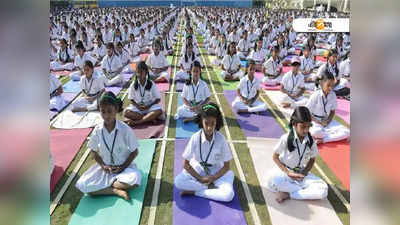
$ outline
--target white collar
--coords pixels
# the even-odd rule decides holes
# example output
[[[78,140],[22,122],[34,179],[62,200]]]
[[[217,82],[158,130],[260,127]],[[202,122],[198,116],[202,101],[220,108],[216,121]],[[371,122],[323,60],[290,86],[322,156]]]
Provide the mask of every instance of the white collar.
[[[309,137],[308,139],[308,135],[307,135],[303,138],[303,142],[301,142],[297,134],[297,132],[296,132],[294,127],[293,126],[294,132],[293,130],[294,134],[294,140],[296,143],[296,139],[301,143],[299,144],[303,144],[303,145],[310,142]]]

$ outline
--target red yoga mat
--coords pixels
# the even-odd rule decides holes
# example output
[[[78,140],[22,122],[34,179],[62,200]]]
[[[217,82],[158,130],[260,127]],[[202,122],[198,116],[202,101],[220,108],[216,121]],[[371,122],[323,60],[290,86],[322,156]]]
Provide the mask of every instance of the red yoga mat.
[[[50,190],[52,193],[56,185],[61,178],[71,162],[79,150],[81,146],[90,132],[91,128],[85,129],[72,129],[68,130],[60,129],[56,129],[50,130],[50,150],[54,160],[54,169],[51,175],[50,184]]]
[[[347,190],[350,190],[350,144],[348,140],[342,141],[326,143],[318,145],[319,152],[321,157],[336,176],[342,183]]]

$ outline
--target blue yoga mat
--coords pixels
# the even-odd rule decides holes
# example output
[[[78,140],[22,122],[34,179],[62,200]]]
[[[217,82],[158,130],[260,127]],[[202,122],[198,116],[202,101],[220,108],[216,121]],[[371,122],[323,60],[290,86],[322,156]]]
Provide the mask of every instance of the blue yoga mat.
[[[247,67],[247,60],[243,60],[242,62],[241,60],[241,66],[245,68]]]
[[[193,134],[199,130],[198,125],[193,122],[185,123],[184,124],[183,119],[178,119],[176,125],[176,138],[190,138]],[[183,101],[181,96],[182,95],[178,94],[178,107],[182,105],[183,105]]]
[[[73,81],[72,80],[68,81],[64,86],[63,84],[63,91],[66,93],[77,93],[81,91],[79,84],[80,81]]]

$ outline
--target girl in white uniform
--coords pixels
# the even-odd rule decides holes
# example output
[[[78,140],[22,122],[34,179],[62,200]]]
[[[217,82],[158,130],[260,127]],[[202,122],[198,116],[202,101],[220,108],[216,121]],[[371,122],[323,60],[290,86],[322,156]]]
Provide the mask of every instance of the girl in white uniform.
[[[238,53],[239,57],[241,60],[245,60],[248,57],[251,44],[251,43],[247,36],[247,32],[245,29],[242,34],[242,39],[239,41],[238,46]]]
[[[335,141],[342,140],[348,138],[350,134],[347,128],[334,121],[332,121],[337,107],[337,99],[336,95],[333,90],[335,82],[335,79],[333,75],[328,73],[324,73],[320,79],[319,84],[320,82],[321,89],[314,92],[310,97],[306,105],[310,111],[312,115],[313,126],[310,130],[311,135],[316,139],[318,143],[330,142]]]
[[[200,130],[191,137],[182,156],[184,159],[184,169],[180,174],[176,176],[174,182],[176,187],[181,190],[181,196],[192,195],[217,201],[228,202],[232,201],[234,194],[233,186],[234,174],[230,169],[230,161],[232,158],[232,154],[225,138],[219,131],[223,124],[222,116],[216,103],[210,103],[205,105],[201,108],[201,112],[196,119],[198,125]]]
[[[76,48],[78,54],[75,56],[74,63],[75,69],[79,71],[72,72],[70,75],[70,79],[74,81],[79,81],[84,73],[83,74],[84,65],[85,61],[89,60],[90,61],[94,64],[96,63],[96,59],[90,56],[90,53],[86,52],[83,44],[81,41],[78,41],[78,42],[75,48]]]
[[[184,81],[189,79],[189,76],[192,65],[195,61],[197,61],[201,63],[200,59],[195,55],[193,51],[193,47],[192,43],[188,43],[186,47],[186,52],[181,58],[178,64],[180,68],[180,69],[176,74],[175,80],[180,81]]]
[[[161,43],[160,39],[156,39],[153,41],[152,50],[153,48],[153,53],[148,56],[146,60],[146,63],[149,68],[151,78],[156,82],[168,82],[169,80],[169,75],[168,70],[169,64],[166,58],[162,53],[161,55]]]
[[[63,91],[62,85],[60,81],[55,75],[51,74],[49,74],[50,90],[50,98],[49,109],[52,110],[60,111],[66,105],[66,101],[64,99],[62,95]]]
[[[69,47],[68,48],[67,42],[65,39],[61,39],[60,42],[60,48],[59,48],[57,53],[57,57],[56,61],[54,61],[50,62],[50,70],[56,71],[67,70],[72,70],[74,66],[73,61],[73,54]]]
[[[247,58],[248,59],[252,59],[254,62],[255,60],[256,71],[262,71],[262,66],[263,64],[266,60],[269,53],[269,50],[262,48],[262,39],[261,37],[256,41],[254,49],[252,49],[252,50]]]
[[[102,67],[103,75],[102,77],[104,81],[105,86],[109,86],[120,85],[123,83],[123,79],[121,74],[123,67],[119,57],[115,54],[115,50],[114,45],[113,43],[108,43],[107,46],[107,54],[103,59],[101,66]]]
[[[105,90],[104,86],[104,82],[102,78],[94,75],[94,67],[91,61],[85,61],[83,71],[85,76],[81,76],[80,83],[80,87],[83,93],[81,97],[76,100],[73,104],[72,112],[90,111],[94,111],[98,109],[98,104],[97,100]]]
[[[249,113],[266,111],[267,109],[266,104],[258,99],[260,93],[259,89],[261,88],[261,84],[260,80],[254,77],[255,67],[255,63],[251,58],[248,62],[247,72],[247,76],[241,78],[237,91],[237,95],[238,95],[232,103],[232,107],[239,113],[246,112],[244,113],[251,112]]]
[[[215,52],[216,52],[216,58],[212,61],[213,65],[218,66],[220,66],[221,62],[223,58],[227,53],[228,47],[228,45],[225,34],[221,34],[223,35],[220,35],[220,39],[217,44]]]
[[[298,57],[293,57],[292,62],[292,70],[286,73],[283,77],[281,83],[281,87],[280,91],[285,94],[280,100],[280,104],[285,108],[300,106],[304,106],[308,100],[303,96],[305,89],[304,80],[304,76],[299,72],[300,62]]]
[[[97,35],[96,42],[97,42],[95,47],[93,51],[93,56],[95,56],[97,60],[95,64],[95,65],[99,65],[102,61],[104,57],[107,53],[106,47],[104,43],[101,35]]]
[[[130,86],[129,91],[128,99],[131,101],[131,105],[125,110],[124,115],[127,118],[126,123],[131,126],[148,122],[154,121],[162,115],[162,109],[159,104],[161,98],[160,93],[155,83],[150,79],[149,74],[149,70],[145,62],[141,61],[137,66],[137,70],[135,82]]]
[[[133,33],[132,32],[129,36],[129,42],[127,44],[128,51],[130,56],[131,60],[136,63],[141,61],[140,50],[139,46],[135,39],[135,37]]]
[[[279,204],[288,199],[305,200],[311,200],[326,199],[328,192],[328,186],[322,179],[310,173],[318,153],[318,149],[316,144],[309,132],[311,124],[311,116],[309,111],[305,106],[300,106],[295,109],[291,117],[290,123],[289,125],[290,129],[289,133],[283,134],[274,149],[273,159],[277,166],[268,173],[268,182],[266,186],[270,191],[279,193],[278,194],[276,199]]]
[[[137,42],[139,46],[140,50],[140,54],[149,53],[150,51],[149,45],[149,41],[147,37],[146,38],[144,29],[140,29],[140,37],[139,35],[138,40]]]
[[[187,80],[186,84],[184,86],[182,93],[182,99],[184,104],[178,108],[175,117],[176,120],[180,118],[184,118],[184,122],[188,122],[193,120],[197,115],[202,106],[208,102],[210,98],[211,94],[207,85],[201,78],[201,65],[197,60],[192,64],[191,71],[191,78]]]
[[[241,64],[239,56],[236,53],[236,43],[234,42],[230,42],[228,46],[228,50],[227,55],[225,55],[222,61],[221,68],[223,70],[221,73],[222,78],[226,81],[231,81],[240,80],[240,79],[244,74],[242,70],[241,69]]]
[[[345,56],[343,61],[340,63],[339,68],[339,73],[342,78],[342,79],[346,79],[348,81],[346,85],[347,88],[349,88],[351,87],[350,82],[350,77],[351,69],[350,65],[351,63],[350,56],[350,52],[351,51],[347,52]]]
[[[134,72],[130,65],[132,63],[129,54],[129,52],[124,48],[122,43],[120,42],[118,42],[117,45],[117,53],[119,57],[123,67],[122,73],[134,73]]]
[[[264,77],[262,80],[263,83],[270,86],[274,86],[279,84],[281,82],[282,78],[281,74],[282,72],[282,66],[281,61],[278,56],[279,54],[279,48],[275,45],[272,49],[271,56],[263,65],[262,70]]]
[[[131,196],[126,192],[141,185],[141,172],[133,162],[138,154],[138,144],[135,136],[131,128],[124,123],[116,119],[116,114],[122,111],[122,101],[116,97],[112,92],[106,92],[101,97],[99,101],[101,115],[105,122],[95,127],[88,143],[88,147],[94,155],[96,163],[85,172],[76,183],[76,187],[82,192],[91,195],[117,195],[129,201]]]

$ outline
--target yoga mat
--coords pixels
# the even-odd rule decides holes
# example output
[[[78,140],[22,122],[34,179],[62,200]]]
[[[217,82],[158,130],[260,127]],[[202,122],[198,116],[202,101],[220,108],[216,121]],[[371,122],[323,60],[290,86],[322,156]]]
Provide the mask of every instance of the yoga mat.
[[[81,91],[80,84],[79,86],[80,81],[76,81],[70,80],[65,84],[63,86],[63,91],[67,93],[77,93]]]
[[[161,92],[165,92],[169,90],[169,85],[170,87],[169,83],[156,83],[156,85],[159,91]]]
[[[280,91],[267,91],[265,92],[270,99],[276,106],[280,112],[284,115],[288,122],[289,120],[290,122],[290,118],[294,110],[293,108],[285,108],[281,107],[280,102],[279,104],[279,100],[284,94]]]
[[[50,182],[50,190],[52,193],[56,185],[61,178],[71,162],[79,150],[81,146],[92,129],[80,129],[68,130],[50,129],[50,150],[54,160],[54,169],[51,175]]]
[[[228,203],[218,202],[194,196],[180,197],[180,190],[174,186],[173,216],[173,225],[205,225],[203,224],[212,225],[242,225],[247,224],[236,192],[233,201]],[[174,155],[175,159],[174,164],[174,176],[177,176],[182,170],[183,160],[182,155],[189,139],[183,140],[175,140],[175,151]]]
[[[62,71],[56,71],[50,72],[53,74],[57,76],[67,76],[73,71],[64,70]]]
[[[280,90],[280,86],[279,84],[274,86],[270,86],[265,84],[266,83],[262,83],[261,85],[263,89],[268,90]],[[255,72],[255,77],[259,79],[261,82],[264,77],[263,73],[261,72]]]
[[[249,113],[242,113],[238,114],[232,107],[232,103],[237,95],[236,91],[224,91],[224,94],[229,104],[237,119],[239,125],[246,137],[260,137],[279,138],[283,134],[283,130],[275,120],[269,111],[261,112],[259,114]]]
[[[147,53],[144,53],[146,54],[140,54],[140,55],[142,59],[142,61],[146,61],[147,57],[151,54]]]
[[[323,160],[324,160],[331,170],[342,183],[347,190],[350,190],[350,145],[349,141],[345,140],[346,141],[341,141],[326,143],[318,145],[319,152]]]
[[[133,199],[129,202],[117,196],[102,196],[90,197],[86,195],[81,199],[68,225],[90,225],[94,224],[99,225],[124,225],[128,224],[133,225],[138,225],[140,220],[144,196],[148,180],[148,177],[151,166],[156,144],[156,140],[139,140],[139,153],[137,157],[134,161],[142,174],[142,182],[139,187],[130,191],[129,195]]]
[[[337,99],[338,105],[338,106],[335,112],[337,115],[349,124],[350,124],[350,101],[343,99]]]
[[[111,86],[113,87],[107,87],[106,86],[105,91],[111,91],[112,92],[117,96],[122,89],[122,87],[117,87]]]
[[[165,122],[165,120],[157,120],[155,124],[151,123],[148,123],[135,126],[132,128],[135,135],[138,139],[160,138],[164,136]],[[165,94],[162,93],[161,96],[160,104],[163,110],[164,113],[165,111]]]
[[[322,56],[318,56],[320,55],[316,56],[316,60],[322,62],[327,62],[327,58],[326,58]]]
[[[54,118],[54,116],[58,114],[59,113],[55,111],[51,111],[50,109],[49,114],[49,116],[50,120]]]
[[[184,119],[179,118],[181,119],[176,120],[176,138],[190,138],[193,134],[199,130],[198,125],[193,122],[184,123],[183,120]],[[183,101],[181,96],[182,95],[178,94],[178,107],[182,105],[183,105]]]
[[[122,74],[124,82],[125,83],[126,83],[133,77],[134,73],[125,73],[127,74]]]
[[[64,108],[79,94],[77,93],[62,93],[62,95],[64,99],[66,102],[66,103],[65,107],[64,107],[58,112],[59,111],[51,110],[50,111],[50,120],[54,118],[58,113],[64,110]]]
[[[241,62],[241,66],[245,68],[247,67],[247,60],[242,60]]]
[[[214,67],[215,72],[215,76],[219,79],[218,80],[221,84],[224,90],[236,90],[238,86],[239,82],[240,81],[225,81],[221,76],[222,69],[217,69]]]
[[[284,66],[283,65],[281,74],[283,75],[291,70],[291,66]]]
[[[300,201],[296,200],[287,200],[280,204],[275,200],[277,195],[266,188],[268,172],[276,166],[272,159],[274,146],[278,143],[279,139],[262,138],[247,138],[248,145],[254,164],[266,204],[267,205],[271,221],[271,224],[285,224],[308,225],[313,224],[336,225],[342,224],[335,211],[328,200],[304,200]]]

